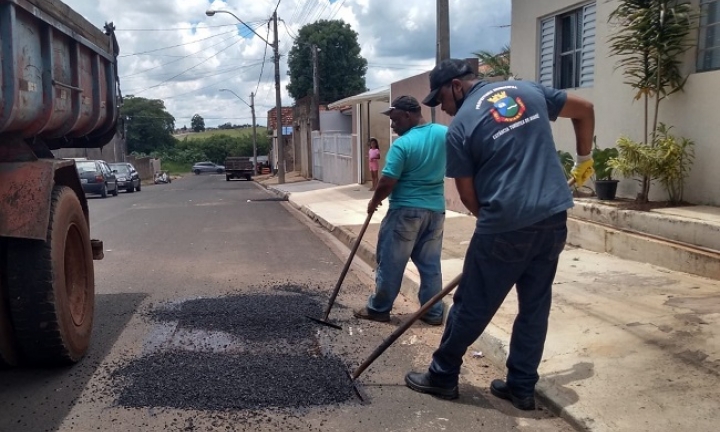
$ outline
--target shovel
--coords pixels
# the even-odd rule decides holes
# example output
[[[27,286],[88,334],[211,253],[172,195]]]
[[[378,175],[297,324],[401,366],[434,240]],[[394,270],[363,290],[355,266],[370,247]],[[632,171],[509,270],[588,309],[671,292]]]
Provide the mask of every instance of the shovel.
[[[354,243],[349,256],[342,271],[331,296],[322,318],[318,318],[307,316],[306,317],[318,323],[337,329],[342,329],[342,327],[336,324],[329,322],[328,319],[330,313],[345,277],[348,272],[353,259],[371,220],[373,213],[368,213],[368,214],[364,223]]]
[[[437,294],[427,302],[414,314],[404,323],[400,326],[372,352],[370,356],[353,372],[349,376],[353,383],[371,364],[421,317],[433,306],[441,300],[457,287],[463,274],[459,274],[444,287],[442,291]]]

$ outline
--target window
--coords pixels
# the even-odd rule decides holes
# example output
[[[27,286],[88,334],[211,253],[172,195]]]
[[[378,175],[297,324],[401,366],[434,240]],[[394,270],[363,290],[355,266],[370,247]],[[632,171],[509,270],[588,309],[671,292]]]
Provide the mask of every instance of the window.
[[[720,1],[716,0],[701,0],[701,6],[702,14],[701,16],[698,49],[698,63],[697,67],[698,71],[704,71],[720,69]]]
[[[538,81],[545,86],[562,89],[592,86],[594,81],[596,4],[593,2],[577,9],[544,19],[540,22],[540,53],[538,77]]]

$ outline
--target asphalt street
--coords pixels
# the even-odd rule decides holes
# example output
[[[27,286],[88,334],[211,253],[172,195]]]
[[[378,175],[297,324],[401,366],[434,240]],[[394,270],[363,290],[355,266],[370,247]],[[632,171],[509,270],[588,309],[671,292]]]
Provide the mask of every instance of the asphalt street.
[[[443,330],[418,323],[360,377],[360,399],[348,380],[347,371],[357,367],[416,305],[413,299],[398,299],[395,320],[388,324],[361,322],[352,317],[352,308],[363,305],[372,288],[370,274],[358,263],[348,275],[330,319],[344,327],[340,331],[311,322],[305,315],[320,316],[349,252],[326,232],[294,214],[295,210],[251,181],[225,181],[224,175],[188,176],[168,184],[143,187],[142,191],[104,199],[90,197],[91,235],[104,241],[105,259],[95,262],[96,310],[92,347],[86,359],[71,368],[0,370],[0,431],[310,431],[444,431],[467,430],[519,431],[571,431],[570,426],[543,409],[526,414],[491,396],[487,388],[492,379],[503,375],[483,358],[468,354],[461,379],[460,400],[444,401],[410,391],[403,385],[405,372],[425,369]]]

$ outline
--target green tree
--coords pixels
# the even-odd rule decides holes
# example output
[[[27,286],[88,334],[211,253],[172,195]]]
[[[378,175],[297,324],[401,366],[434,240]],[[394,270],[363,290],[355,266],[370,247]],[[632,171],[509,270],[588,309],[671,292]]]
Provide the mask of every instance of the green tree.
[[[128,152],[149,154],[154,151],[170,148],[174,145],[175,139],[172,135],[174,130],[175,118],[166,111],[163,100],[154,100],[130,95],[125,97],[120,116],[126,121],[126,140]]]
[[[509,78],[512,74],[510,68],[510,46],[504,46],[499,53],[493,53],[489,51],[483,50],[474,53],[474,55],[478,57],[481,65],[480,78],[490,77],[502,77],[505,79]]]
[[[325,104],[366,91],[366,84],[367,60],[360,55],[360,46],[357,39],[358,35],[349,25],[340,20],[320,20],[305,26],[301,28],[288,57],[290,81],[287,88],[291,96],[297,100],[313,94],[313,80],[312,45],[317,45],[319,49],[318,56],[319,95],[319,103]]]
[[[644,100],[644,131],[642,143],[654,147],[657,141],[659,108],[662,101],[672,94],[683,90],[687,77],[682,72],[682,55],[695,45],[688,38],[689,33],[693,30],[698,14],[689,1],[670,0],[620,0],[615,10],[610,14],[609,22],[618,29],[609,38],[611,55],[620,57],[617,66],[626,78],[625,82],[635,90],[634,100]],[[647,202],[652,177],[648,172],[642,176],[642,187],[637,199],[642,202]],[[652,121],[650,119],[649,107],[652,100],[654,111]]]
[[[198,114],[196,114],[192,117],[191,122],[191,127],[193,131],[198,132],[205,131],[205,123],[203,117]]]

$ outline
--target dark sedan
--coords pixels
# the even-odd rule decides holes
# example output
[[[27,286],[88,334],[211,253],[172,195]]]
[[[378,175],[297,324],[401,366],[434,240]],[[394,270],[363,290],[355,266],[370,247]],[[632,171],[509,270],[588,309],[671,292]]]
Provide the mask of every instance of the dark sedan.
[[[110,168],[115,171],[118,185],[119,188],[124,190],[129,193],[136,191],[141,191],[141,180],[139,174],[135,168],[131,163],[123,162],[109,164]]]
[[[98,194],[106,198],[110,192],[114,196],[118,196],[118,185],[115,174],[105,161],[99,160],[77,160],[76,165],[77,171],[80,178],[83,190],[87,194]]]

